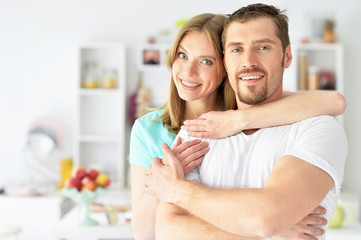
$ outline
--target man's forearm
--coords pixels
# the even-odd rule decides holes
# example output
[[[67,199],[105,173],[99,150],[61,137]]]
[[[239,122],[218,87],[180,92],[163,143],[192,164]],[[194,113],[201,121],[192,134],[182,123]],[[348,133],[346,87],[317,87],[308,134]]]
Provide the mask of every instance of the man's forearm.
[[[179,181],[174,188],[171,202],[183,208],[213,225],[218,227],[225,231],[239,235],[269,237],[286,231],[306,216],[321,202],[331,188],[333,183],[331,177],[326,173],[320,169],[295,157],[287,156],[279,160],[267,180],[263,188],[249,189],[220,189],[208,188],[202,184],[189,181]]]
[[[257,198],[261,198],[262,194],[260,190],[254,189],[231,189],[233,190],[209,188],[202,184],[192,181],[183,181],[177,188],[179,191],[174,196],[173,203],[185,209],[195,215],[215,226],[225,231],[238,235],[252,236],[254,237],[263,235],[261,223],[262,221],[261,217],[265,217],[266,209],[262,210],[261,209],[266,206],[259,204]],[[250,217],[250,214],[256,214],[256,211],[261,211],[264,215],[257,217]],[[242,205],[242,196],[243,194],[248,196],[250,198],[254,198],[254,200],[244,200]],[[242,209],[248,203],[247,209],[250,209],[247,211],[242,211]]]
[[[189,214],[189,213],[175,205],[161,202],[158,206],[157,210],[156,233],[156,240],[170,240],[168,239],[176,240],[192,239],[199,240],[213,240],[211,239],[218,240],[220,239],[225,240],[255,240],[260,238],[255,238],[243,237],[233,234],[229,233],[218,228],[208,223],[194,215]]]

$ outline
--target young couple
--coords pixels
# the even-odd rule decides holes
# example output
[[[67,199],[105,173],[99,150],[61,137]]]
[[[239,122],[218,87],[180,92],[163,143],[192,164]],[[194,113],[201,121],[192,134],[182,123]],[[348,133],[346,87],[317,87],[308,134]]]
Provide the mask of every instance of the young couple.
[[[163,106],[136,121],[132,129],[130,153],[130,160],[132,171],[132,204],[133,214],[132,225],[136,239],[229,239],[258,239],[269,237],[276,239],[313,239],[324,234],[323,225],[330,219],[336,206],[342,180],[347,145],[344,132],[333,117],[321,116],[326,115],[337,116],[345,111],[345,102],[343,96],[336,92],[317,91],[297,93],[282,92],[283,71],[290,65],[292,58],[288,34],[287,17],[275,7],[262,4],[253,4],[238,10],[229,16],[210,14],[201,14],[188,21],[179,32],[169,53],[167,62],[172,74],[169,99]],[[205,141],[189,136],[213,138]],[[176,138],[182,126],[180,136]]]

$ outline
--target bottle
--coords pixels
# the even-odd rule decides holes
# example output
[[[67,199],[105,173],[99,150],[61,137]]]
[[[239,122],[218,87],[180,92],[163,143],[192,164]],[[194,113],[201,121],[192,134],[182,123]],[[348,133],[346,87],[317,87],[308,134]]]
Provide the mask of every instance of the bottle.
[[[84,74],[82,86],[84,88],[98,88],[98,79],[97,64],[93,62],[89,62],[85,64],[84,70]]]
[[[101,87],[105,89],[115,89],[117,86],[117,71],[114,69],[107,69],[103,70],[103,71],[101,83]]]
[[[320,81],[319,69],[318,66],[312,65],[311,64],[308,68],[308,89],[311,90],[317,90],[319,89]]]
[[[300,51],[299,53],[298,62],[298,89],[301,90],[306,90],[308,89],[308,85],[307,66],[307,57],[305,52],[304,51]]]

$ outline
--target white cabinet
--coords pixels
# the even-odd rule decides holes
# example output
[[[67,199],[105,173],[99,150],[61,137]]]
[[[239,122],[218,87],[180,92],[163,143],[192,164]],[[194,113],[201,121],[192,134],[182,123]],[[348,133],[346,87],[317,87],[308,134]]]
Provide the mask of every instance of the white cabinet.
[[[78,71],[76,87],[77,89],[77,105],[74,142],[74,165],[81,165],[87,168],[91,167],[95,167],[109,175],[112,181],[111,188],[120,188],[124,187],[125,145],[125,119],[126,109],[125,104],[126,98],[125,83],[125,46],[121,43],[87,43],[80,46],[78,50]]]
[[[158,107],[164,104],[167,99],[169,91],[169,82],[171,78],[170,73],[166,66],[166,57],[171,45],[166,43],[162,44],[145,44],[138,46],[137,69],[139,76],[142,81],[142,86],[148,88],[150,93],[151,103],[151,107]]]
[[[339,43],[330,44],[320,43],[309,43],[307,44],[296,45],[297,76],[297,90],[321,89],[326,90],[335,90],[343,94],[344,86],[343,46]],[[343,124],[343,116],[338,116],[338,120]]]
[[[309,84],[309,78],[315,70],[318,75],[319,79],[318,89],[336,90],[343,93],[344,80],[343,59],[343,46],[338,43],[333,44],[315,43],[311,43],[305,44],[296,45],[297,76],[298,88],[299,90],[306,90],[310,88],[312,84]],[[305,87],[304,89],[300,88],[303,84]],[[306,81],[304,84],[301,82]]]

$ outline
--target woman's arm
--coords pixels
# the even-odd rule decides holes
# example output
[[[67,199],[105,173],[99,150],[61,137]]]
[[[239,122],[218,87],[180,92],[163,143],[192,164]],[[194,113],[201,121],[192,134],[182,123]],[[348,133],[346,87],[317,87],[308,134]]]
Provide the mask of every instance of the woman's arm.
[[[131,167],[132,189],[132,226],[135,238],[136,239],[144,240],[149,239],[155,239],[155,221],[156,209],[159,202],[157,198],[151,195],[144,192],[144,177],[147,170],[143,168],[132,165]]]
[[[155,238],[155,219],[156,209],[159,202],[157,198],[144,192],[144,178],[147,172],[147,169],[131,164],[132,198],[132,227],[136,239],[142,240]],[[209,144],[198,139],[182,143],[180,138],[177,138],[172,147],[175,154],[179,159],[184,173],[187,173],[202,162],[205,154],[209,151],[208,145]]]
[[[294,93],[285,92],[283,98],[277,101],[261,105],[246,109],[238,110],[230,110],[223,112],[212,111],[202,115],[198,119],[185,121],[183,128],[188,131],[189,135],[194,137],[213,138],[222,138],[236,134],[245,129],[254,129],[289,124],[294,123],[312,117],[323,115],[327,115],[336,116],[344,113],[346,106],[346,102],[344,96],[338,92],[334,91],[307,91]]]

